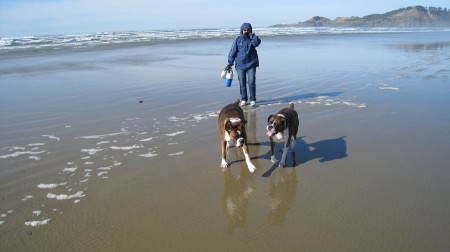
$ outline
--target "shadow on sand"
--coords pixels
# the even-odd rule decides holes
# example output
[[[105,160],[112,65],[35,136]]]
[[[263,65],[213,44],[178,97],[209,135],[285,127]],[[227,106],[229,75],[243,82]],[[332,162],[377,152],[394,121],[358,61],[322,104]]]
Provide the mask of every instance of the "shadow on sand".
[[[319,159],[319,162],[325,162],[343,158],[347,157],[347,145],[345,140],[345,136],[333,139],[328,139],[308,144],[304,140],[305,137],[298,137],[296,140],[296,145],[294,150],[290,149],[286,159],[286,167],[295,167],[302,164],[315,159]],[[275,147],[275,155],[278,160],[281,156],[281,152],[284,144],[278,143]],[[278,161],[266,172],[261,176],[266,177],[270,177],[272,173],[278,166]],[[270,149],[266,154],[254,158],[259,158],[270,159]],[[270,146],[270,142],[269,141],[265,142],[259,143],[259,145],[265,145]]]

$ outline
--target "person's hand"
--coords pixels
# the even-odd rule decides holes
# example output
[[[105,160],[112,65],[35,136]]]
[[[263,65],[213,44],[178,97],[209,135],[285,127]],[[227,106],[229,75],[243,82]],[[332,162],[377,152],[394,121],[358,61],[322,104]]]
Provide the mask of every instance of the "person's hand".
[[[234,64],[230,63],[226,66],[226,69],[231,69],[233,65]]]

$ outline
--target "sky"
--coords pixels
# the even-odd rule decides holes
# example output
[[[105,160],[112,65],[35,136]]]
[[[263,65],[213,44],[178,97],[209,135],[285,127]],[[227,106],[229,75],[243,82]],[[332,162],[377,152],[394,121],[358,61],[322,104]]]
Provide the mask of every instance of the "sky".
[[[331,19],[338,17],[363,16],[374,14],[382,14],[386,12],[410,6],[439,7],[450,9],[450,0],[313,0],[261,0],[257,1],[249,0],[162,0],[158,1],[152,0],[0,0],[0,37],[11,37],[41,35],[59,35],[104,32],[139,31],[175,29],[228,28],[239,28],[243,22],[250,22],[254,28],[283,23],[296,23],[307,20],[314,16],[321,16]]]

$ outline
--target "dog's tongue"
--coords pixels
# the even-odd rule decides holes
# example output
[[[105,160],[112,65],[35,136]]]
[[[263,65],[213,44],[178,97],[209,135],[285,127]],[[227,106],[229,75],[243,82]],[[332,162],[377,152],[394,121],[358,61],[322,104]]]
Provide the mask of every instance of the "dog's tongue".
[[[269,131],[267,131],[266,134],[267,136],[271,137],[275,134],[273,132]]]

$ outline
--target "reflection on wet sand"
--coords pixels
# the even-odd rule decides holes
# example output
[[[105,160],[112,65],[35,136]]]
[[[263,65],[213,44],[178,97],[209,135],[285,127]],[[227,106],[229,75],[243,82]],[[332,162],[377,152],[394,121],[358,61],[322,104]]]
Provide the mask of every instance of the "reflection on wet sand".
[[[294,200],[297,188],[298,182],[297,176],[295,168],[288,169],[279,167],[279,173],[273,172],[271,176],[269,195],[270,197],[270,210],[267,216],[267,220],[268,224],[272,225],[276,225],[281,224],[286,221],[286,214],[290,209]]]
[[[415,53],[421,51],[439,50],[443,50],[450,46],[450,41],[447,41],[443,42],[428,43],[414,44],[399,44],[389,45],[395,48],[406,52],[410,52]]]
[[[249,147],[250,157],[253,157],[252,161],[256,167],[260,167],[258,158],[255,157],[256,154],[259,153],[260,149],[260,144],[259,144],[256,136],[257,126],[257,116],[256,109],[246,109],[248,110],[244,111],[247,122],[247,127],[246,125],[247,133],[247,139],[248,145],[252,147],[250,149]]]
[[[254,190],[254,188],[248,185],[247,185],[251,176],[248,171],[246,167],[240,167],[239,172],[236,176],[232,172],[233,169],[225,168],[223,173],[224,191],[221,200],[221,204],[224,215],[228,222],[228,232],[233,233],[236,229],[244,226],[247,218],[248,205],[249,197]]]
[[[238,228],[244,227],[246,223],[248,212],[249,199],[255,188],[249,184],[252,175],[247,170],[243,162],[239,162],[240,166],[237,174],[233,174],[233,169],[227,168],[223,170],[224,191],[221,200],[221,204],[224,215],[228,223],[228,232],[232,233]],[[269,225],[277,225],[285,222],[287,213],[291,207],[294,200],[298,184],[298,180],[295,168],[280,168],[278,172],[273,167],[270,181],[269,192],[269,210],[266,220]],[[257,118],[255,109],[250,109],[244,112],[247,120],[248,143],[252,146],[251,150],[251,154],[259,153],[260,145],[257,140],[256,133]],[[230,150],[229,154],[234,155],[240,155],[236,151]],[[253,159],[257,167],[261,167],[258,163],[258,157]],[[295,157],[295,151],[292,151],[293,160]]]

